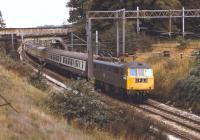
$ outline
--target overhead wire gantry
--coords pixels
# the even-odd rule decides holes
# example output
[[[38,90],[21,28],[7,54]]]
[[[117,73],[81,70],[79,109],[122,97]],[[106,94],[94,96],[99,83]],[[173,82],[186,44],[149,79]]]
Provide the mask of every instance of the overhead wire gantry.
[[[120,55],[119,36],[119,22],[121,19],[122,23],[122,52],[121,54],[125,54],[125,50],[126,38],[125,39],[126,34],[125,29],[126,31],[126,20],[129,19],[136,19],[137,21],[137,33],[139,33],[140,29],[140,24],[139,26],[140,19],[158,19],[165,18],[169,19],[169,35],[171,35],[171,19],[174,18],[181,18],[182,20],[182,35],[184,39],[185,33],[185,18],[199,18],[200,16],[200,9],[185,9],[183,6],[182,10],[140,10],[138,6],[136,10],[128,10],[128,11],[124,9],[113,11],[89,11],[87,17],[87,22],[86,26],[87,34],[87,40],[88,60],[88,76],[89,78],[93,77],[93,56],[92,37],[92,21],[95,20],[107,20],[111,19],[112,20],[116,20],[116,36],[117,43],[116,41],[117,47],[117,56],[119,56]]]

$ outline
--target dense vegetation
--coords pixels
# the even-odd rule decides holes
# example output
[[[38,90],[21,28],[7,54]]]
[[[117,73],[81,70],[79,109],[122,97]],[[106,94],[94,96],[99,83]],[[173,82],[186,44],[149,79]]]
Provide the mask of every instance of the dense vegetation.
[[[93,85],[83,80],[71,82],[71,86],[78,91],[67,91],[56,93],[51,93],[43,104],[47,105],[50,111],[55,114],[59,114],[66,117],[70,123],[77,123],[75,124],[84,128],[86,127],[89,131],[93,130],[96,128],[108,132],[112,134],[118,138],[129,140],[135,139],[142,140],[147,139],[158,140],[162,139],[163,140],[167,139],[165,135],[162,132],[163,128],[160,128],[161,131],[154,131],[150,128],[155,124],[149,118],[143,117],[142,113],[133,112],[128,110],[118,103],[114,103],[107,99],[102,100],[102,96],[101,96],[96,92],[92,90]]]
[[[95,11],[101,10],[105,11],[112,10],[116,10],[124,8],[127,10],[136,10],[137,5],[142,9],[182,9],[183,5],[186,9],[190,8],[195,9],[199,8],[200,4],[198,0],[108,0],[104,1],[100,0],[71,0],[67,3],[67,7],[70,8],[70,16],[68,20],[70,23],[74,23],[78,27],[79,27],[78,31],[80,31],[80,35],[85,34],[85,27],[87,12],[92,10]],[[149,48],[152,41],[156,39],[151,37],[161,35],[160,33],[167,33],[169,30],[169,19],[141,19],[140,22],[141,31],[139,35],[136,34],[136,20],[127,20],[126,29],[126,51],[132,54],[134,50],[138,49],[138,48],[142,47],[142,49]],[[104,44],[110,50],[115,50],[116,44],[116,36],[115,38],[116,31],[114,21],[110,20],[94,20],[93,23],[93,32],[98,29],[99,33],[99,38],[100,42]],[[193,19],[191,22],[191,19],[186,19],[187,26],[186,27],[186,32],[199,32],[199,25],[200,19]],[[180,19],[172,19],[172,32],[181,33],[182,27]],[[122,36],[119,37],[122,38]],[[100,47],[103,48],[103,46]]]
[[[200,66],[197,66],[191,70],[190,75],[186,78],[178,81],[176,85],[173,90],[173,94],[174,96],[172,97],[175,102],[176,100],[176,105],[179,106],[183,106],[187,108],[192,108],[190,109],[196,113],[200,114],[200,103],[199,105],[200,99]]]
[[[88,11],[95,11],[102,10],[106,11],[111,10],[116,10],[124,8],[128,10],[135,10],[138,5],[140,8],[141,9],[180,9],[184,6],[187,10],[187,8],[198,9],[200,5],[199,1],[197,0],[147,0],[109,0],[105,1],[97,0],[71,0],[67,3],[67,7],[71,8],[70,11],[70,16],[68,21],[72,23],[77,23],[81,22],[80,23],[86,19],[86,15]],[[168,22],[153,22],[150,20],[148,21],[147,21],[145,26],[150,27],[152,27],[150,26],[161,28],[159,29],[166,28],[167,25],[168,27]],[[194,22],[196,23],[191,23],[191,26],[198,25],[198,22]]]

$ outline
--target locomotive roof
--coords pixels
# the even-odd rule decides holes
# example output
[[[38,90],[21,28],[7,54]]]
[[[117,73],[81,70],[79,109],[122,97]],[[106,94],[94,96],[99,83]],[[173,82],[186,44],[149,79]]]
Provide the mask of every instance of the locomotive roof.
[[[133,62],[127,63],[113,62],[104,61],[98,60],[94,60],[95,63],[106,65],[111,66],[124,68],[128,67],[129,68],[150,68],[147,64],[140,62]]]
[[[148,65],[148,64],[141,62],[132,62],[125,64],[127,67],[134,68],[150,68]]]

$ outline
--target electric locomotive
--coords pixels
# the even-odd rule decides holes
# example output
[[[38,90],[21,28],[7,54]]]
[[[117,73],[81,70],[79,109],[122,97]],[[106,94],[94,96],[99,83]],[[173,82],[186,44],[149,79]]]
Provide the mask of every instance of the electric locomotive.
[[[121,94],[124,96],[130,96],[134,97],[131,99],[136,99],[137,97],[137,100],[141,99],[141,100],[146,98],[150,92],[150,91],[154,89],[154,82],[153,71],[147,64],[138,62],[123,63],[117,62],[108,62],[96,60],[94,60],[94,71],[95,83],[95,87],[99,87],[104,90],[108,92],[112,92]]]

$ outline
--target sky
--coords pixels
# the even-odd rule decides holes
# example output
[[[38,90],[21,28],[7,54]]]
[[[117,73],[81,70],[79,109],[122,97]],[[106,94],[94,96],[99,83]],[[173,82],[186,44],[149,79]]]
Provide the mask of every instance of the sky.
[[[47,25],[61,25],[68,20],[68,10],[66,7],[66,3],[70,0],[0,0],[0,9],[2,13],[4,19],[6,23],[6,27],[33,27]]]

